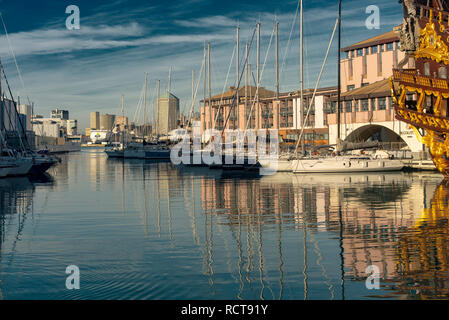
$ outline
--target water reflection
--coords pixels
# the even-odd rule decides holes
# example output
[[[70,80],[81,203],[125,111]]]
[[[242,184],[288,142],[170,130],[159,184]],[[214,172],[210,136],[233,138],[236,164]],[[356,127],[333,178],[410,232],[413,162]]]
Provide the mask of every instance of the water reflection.
[[[43,175],[31,178],[24,177],[0,179],[0,269],[0,273],[3,265],[9,266],[13,264],[18,242],[20,242],[26,225],[30,218],[34,224],[34,212],[33,199],[36,186],[44,184],[49,185],[54,181],[49,175]],[[0,279],[0,299],[3,299],[2,284]]]
[[[428,208],[424,208],[420,211],[420,215],[416,220],[413,225],[406,229],[400,231],[397,236],[396,260],[395,271],[391,279],[394,283],[392,289],[399,294],[406,298],[421,299],[445,299],[449,298],[449,261],[448,257],[449,227],[448,222],[449,214],[448,207],[449,185],[449,181],[443,181],[436,189],[433,197]]]
[[[1,228],[1,268],[8,268],[9,274],[0,268],[0,279],[9,279],[9,286],[0,285],[7,298],[22,298],[24,293],[8,276],[21,269],[13,259],[14,253],[27,253],[27,249],[16,245],[27,232],[37,232],[29,248],[45,247],[45,256],[55,262],[24,260],[31,267],[43,269],[38,286],[29,288],[25,293],[39,298],[130,299],[280,299],[448,298],[448,268],[447,250],[449,229],[447,220],[449,187],[440,181],[440,175],[395,173],[388,174],[326,175],[297,175],[280,173],[273,176],[259,177],[202,168],[179,168],[167,163],[107,160],[102,152],[90,150],[67,156],[52,174],[55,182],[16,182],[4,188],[0,184]],[[83,291],[67,292],[53,286],[62,263],[77,261],[83,268]],[[366,267],[377,265],[381,273],[381,290],[371,291],[365,287]],[[40,208],[40,219],[52,227],[34,230],[23,228],[27,216],[33,216],[35,205]],[[58,237],[52,234],[60,229],[64,230]]]

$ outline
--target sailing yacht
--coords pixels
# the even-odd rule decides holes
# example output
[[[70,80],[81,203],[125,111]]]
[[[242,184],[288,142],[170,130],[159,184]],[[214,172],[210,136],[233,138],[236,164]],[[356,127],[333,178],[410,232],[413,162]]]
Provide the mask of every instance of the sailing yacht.
[[[144,132],[142,137],[141,136],[142,142],[130,142],[125,145],[123,140],[121,146],[116,146],[109,149],[105,150],[109,157],[122,157],[126,159],[130,158],[137,159],[160,160],[170,160],[170,149],[167,144],[159,142],[157,138],[155,142],[148,143],[146,139]],[[147,91],[148,73],[145,73],[145,79],[143,96],[144,108],[145,115],[144,118],[144,131],[146,130],[146,120],[147,98]],[[169,77],[169,82],[168,93],[170,90],[170,74]],[[159,99],[159,84],[158,89],[157,99]]]
[[[371,156],[349,156],[341,156],[311,159],[297,159],[292,161],[292,168],[294,173],[328,173],[361,172],[375,172],[398,171],[402,170],[404,167],[404,163],[399,160],[378,158],[378,159]]]
[[[283,154],[275,158],[261,159],[260,162],[263,167],[279,171],[288,171],[296,173],[321,173],[364,172],[395,171],[401,171],[404,167],[402,161],[390,158],[389,156],[381,158],[363,154],[359,155],[348,155],[320,157],[299,157],[295,154]],[[337,63],[338,71],[338,95],[337,104],[338,102],[337,115],[340,111],[341,75],[340,52],[341,44],[341,0],[339,0],[339,8],[338,19],[335,25],[334,29],[322,67],[320,74],[318,78],[312,100],[313,102],[329,52],[336,29],[338,25],[338,59]],[[302,39],[303,11],[302,0],[301,0],[301,10],[300,17],[301,33],[300,37],[301,45],[301,60],[300,64],[301,68],[301,86],[300,90],[301,94],[300,102],[302,106],[303,86],[303,69],[302,46]],[[306,115],[296,147],[296,152],[299,145],[304,136],[304,127],[310,112],[310,106]],[[340,128],[339,130],[337,140],[340,141]],[[338,129],[340,126],[340,118],[338,115]]]

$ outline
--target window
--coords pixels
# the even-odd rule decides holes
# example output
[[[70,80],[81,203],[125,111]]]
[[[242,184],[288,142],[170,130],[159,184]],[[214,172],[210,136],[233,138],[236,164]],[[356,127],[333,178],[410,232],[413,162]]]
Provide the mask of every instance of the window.
[[[376,46],[372,46],[371,48],[371,52],[372,54],[376,54],[378,51],[378,47]]]
[[[446,67],[440,67],[439,70],[439,77],[445,79],[447,79],[447,71]]]
[[[361,111],[368,111],[369,109],[369,100],[367,99],[362,99],[361,102]]]
[[[357,56],[363,56],[364,52],[364,50],[362,49],[358,49],[357,54]]]
[[[378,110],[386,110],[386,98],[379,98],[378,101]]]
[[[370,84],[368,83],[362,83],[361,86],[364,87],[368,86]]]
[[[429,62],[426,62],[424,65],[424,73],[426,76],[430,76],[430,66]]]
[[[347,87],[347,91],[350,91],[355,89],[355,85],[348,85]]]
[[[393,51],[394,47],[394,43],[388,43],[387,46],[387,51]]]
[[[352,101],[346,101],[345,104],[345,112],[352,112]]]
[[[328,113],[336,113],[337,109],[336,111],[337,107],[337,104],[334,100],[332,103],[331,101],[328,105]]]

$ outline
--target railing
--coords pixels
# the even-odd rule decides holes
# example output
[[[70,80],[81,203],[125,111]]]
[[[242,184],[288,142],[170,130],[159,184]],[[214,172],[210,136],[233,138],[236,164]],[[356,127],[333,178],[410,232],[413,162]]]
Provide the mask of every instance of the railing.
[[[418,75],[415,70],[413,73],[411,69],[402,71],[403,70],[393,69],[393,77],[395,81],[399,81],[404,83],[417,85],[420,86],[425,86],[431,88],[436,88],[445,90],[449,91],[449,87],[448,82],[446,79],[432,77],[428,76]]]

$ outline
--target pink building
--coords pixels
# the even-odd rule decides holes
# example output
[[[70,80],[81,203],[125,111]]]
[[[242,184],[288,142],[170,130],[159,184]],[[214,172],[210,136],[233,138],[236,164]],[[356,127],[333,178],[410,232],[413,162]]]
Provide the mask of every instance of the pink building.
[[[346,56],[341,61],[341,84],[342,88],[340,118],[340,139],[355,142],[363,142],[369,139],[389,143],[393,149],[401,149],[405,147],[414,153],[422,150],[421,144],[417,141],[411,129],[406,124],[395,120],[389,80],[393,74],[393,69],[402,64],[404,68],[414,68],[414,58],[405,59],[405,53],[399,50],[399,38],[395,30],[354,44],[342,49]],[[333,97],[328,116],[329,134],[329,144],[335,144],[338,136],[337,103],[337,97]]]

